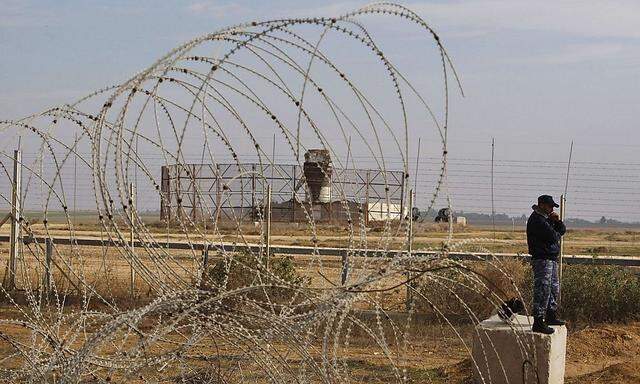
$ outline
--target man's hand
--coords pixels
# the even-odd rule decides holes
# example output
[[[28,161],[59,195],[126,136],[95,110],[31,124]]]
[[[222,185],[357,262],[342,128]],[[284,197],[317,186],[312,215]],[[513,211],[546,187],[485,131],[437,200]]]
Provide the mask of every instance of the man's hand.
[[[555,222],[560,221],[560,217],[558,213],[554,212],[552,212],[549,216],[550,220],[551,220]]]

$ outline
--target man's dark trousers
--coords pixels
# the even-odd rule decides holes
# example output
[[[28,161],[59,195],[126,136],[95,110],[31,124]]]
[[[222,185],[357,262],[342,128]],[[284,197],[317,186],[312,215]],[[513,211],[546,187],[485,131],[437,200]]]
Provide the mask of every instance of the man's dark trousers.
[[[558,262],[553,260],[541,259],[532,259],[531,264],[533,269],[534,279],[533,316],[538,317],[544,317],[547,311],[556,311],[558,304],[560,289],[558,274]]]

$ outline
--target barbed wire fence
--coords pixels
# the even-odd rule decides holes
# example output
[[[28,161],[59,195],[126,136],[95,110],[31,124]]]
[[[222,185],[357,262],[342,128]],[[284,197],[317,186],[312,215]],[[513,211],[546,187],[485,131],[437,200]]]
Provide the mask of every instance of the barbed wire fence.
[[[0,359],[0,376],[8,382],[257,382],[358,382],[358,376],[347,358],[352,344],[363,343],[386,364],[390,381],[408,382],[416,301],[423,301],[469,353],[470,346],[437,301],[414,283],[430,284],[449,295],[473,325],[481,320],[458,289],[474,292],[495,308],[507,298],[479,274],[446,255],[460,245],[452,241],[453,224],[449,223],[449,237],[434,256],[417,258],[412,252],[411,214],[383,219],[373,241],[364,212],[351,209],[345,190],[338,189],[333,197],[342,207],[351,260],[346,264],[348,280],[339,281],[345,265],[335,269],[319,252],[323,244],[308,196],[309,182],[303,178],[302,193],[292,195],[301,208],[305,233],[314,251],[299,269],[311,272],[301,278],[282,264],[268,263],[270,210],[256,210],[256,227],[248,228],[233,212],[224,227],[213,210],[204,205],[202,222],[187,214],[153,227],[140,209],[163,199],[158,164],[179,167],[188,177],[194,158],[212,166],[228,160],[239,166],[249,160],[259,165],[253,176],[266,179],[260,170],[274,168],[282,157],[303,168],[302,155],[313,147],[328,151],[338,167],[354,168],[359,156],[367,156],[383,177],[390,170],[401,170],[409,186],[417,176],[436,176],[423,206],[432,209],[440,197],[452,204],[446,192],[448,176],[448,102],[452,86],[460,87],[456,73],[438,34],[421,18],[406,7],[390,3],[375,3],[337,17],[296,18],[252,22],[222,29],[184,43],[127,81],[99,90],[79,100],[20,119],[0,121],[2,137],[20,137],[27,156],[21,159],[11,149],[1,151],[0,169],[16,193],[3,189],[1,198],[14,212],[10,219],[17,233],[5,269],[2,291],[5,311],[0,323],[4,351]],[[442,108],[438,113],[378,45],[365,23],[372,14],[414,25],[432,45],[440,67]],[[324,42],[332,38],[341,44],[354,43],[378,65],[385,98],[378,100],[324,52]],[[410,125],[415,114],[424,126],[432,126],[440,149],[431,167],[412,176]],[[400,318],[386,308],[384,296],[406,287],[413,298]],[[86,227],[76,221],[76,194],[90,194],[88,214],[94,214],[98,225]],[[530,340],[520,334],[521,354],[535,362]],[[499,259],[484,261],[508,280],[510,273]],[[231,181],[219,181],[222,201],[229,196]],[[102,247],[83,246],[84,235],[102,241]],[[169,239],[185,245],[180,252],[166,248]],[[272,153],[271,130],[279,137],[278,153]],[[209,193],[194,183],[193,192],[202,198]],[[70,190],[68,178],[83,179]],[[484,344],[485,360],[494,347]],[[407,201],[412,191],[404,188],[402,197]],[[228,243],[228,232],[235,234],[234,243]],[[25,215],[25,207],[40,213]],[[22,177],[11,170],[17,164]],[[484,363],[471,358],[472,366]]]
[[[640,163],[585,161],[577,160],[571,167],[571,183],[568,190],[573,196],[568,202],[571,218],[596,221],[603,216],[630,224],[640,222],[640,213],[637,209]],[[529,211],[530,204],[537,195],[546,191],[555,195],[561,194],[559,181],[566,171],[566,162],[530,159],[511,159],[496,159],[496,174],[497,212],[519,217]],[[490,175],[486,170],[491,159],[481,157],[465,158],[454,157],[448,159],[448,178],[450,191],[455,203],[454,209],[466,212],[490,214],[490,206],[487,196],[490,190]],[[82,181],[91,175],[90,168],[79,168],[77,178],[70,166],[60,176],[61,181],[77,201],[79,214],[93,210],[92,186]],[[431,191],[437,183],[441,163],[440,158],[426,157],[420,161],[420,167],[415,184],[419,191]],[[159,210],[159,196],[154,196],[155,190],[152,184],[140,183],[139,194],[153,195],[153,199],[142,200],[139,211],[152,212]],[[141,153],[139,157],[154,170],[163,165],[161,156]],[[38,201],[38,205],[26,205],[25,211],[40,211],[40,185],[30,188],[31,201]],[[430,194],[422,193],[417,196],[416,206],[424,211],[430,200]],[[365,168],[375,163],[371,157],[354,155],[354,161]],[[23,150],[21,155],[24,163],[31,163],[40,156]],[[3,161],[3,175],[11,174],[12,160],[6,157]],[[387,157],[388,168],[393,170],[402,168],[400,161]],[[275,164],[289,163],[290,158],[284,155],[276,155]],[[2,211],[10,211],[10,201],[4,198],[0,205]],[[5,196],[11,196],[11,183],[2,185]],[[439,196],[435,207],[446,207],[446,200]],[[224,156],[217,160],[221,163],[229,164],[233,158]],[[244,156],[243,160],[253,162],[258,158],[254,156]],[[189,156],[189,162],[194,163],[200,160],[199,156]],[[44,165],[43,173],[54,168],[50,165]],[[415,158],[408,159],[415,162]]]

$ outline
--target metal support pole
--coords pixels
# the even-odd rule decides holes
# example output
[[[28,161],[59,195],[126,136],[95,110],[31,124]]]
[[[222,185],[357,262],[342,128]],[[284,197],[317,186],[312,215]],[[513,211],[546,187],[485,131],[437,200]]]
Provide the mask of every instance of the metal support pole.
[[[341,286],[342,285],[344,286],[347,282],[349,276],[350,254],[351,250],[345,250],[347,251],[343,253],[341,261],[342,261]]]
[[[238,169],[241,175],[239,179],[240,185],[240,215],[239,213],[240,219],[240,224],[243,224],[245,221],[245,211],[244,207],[245,199],[245,192],[244,188],[246,179],[244,175],[245,171],[244,167]]]
[[[252,163],[251,194],[251,217],[253,222],[255,222],[257,218],[256,211],[257,213],[256,206],[256,165]]]
[[[197,207],[198,203],[197,186],[196,169],[196,165],[194,164],[191,171],[192,185],[193,190],[192,195],[192,209],[191,214],[194,225],[197,225]]]
[[[220,173],[220,165],[216,163],[216,202],[215,200],[216,208],[215,213],[214,230],[217,230],[219,218],[221,214],[221,184],[223,180]]]
[[[418,144],[416,162],[414,176],[414,191],[417,191],[418,174],[419,168],[419,164],[421,145],[421,137],[419,137],[418,140]]]
[[[19,250],[20,233],[21,197],[21,150],[14,150],[14,156],[13,179],[11,219],[10,250],[9,269],[6,290],[12,290],[16,288],[15,281],[17,266],[17,262]]]
[[[412,252],[413,228],[413,222],[411,213],[413,206],[413,202],[414,198],[413,189],[409,190],[409,206],[408,213],[404,219],[408,221],[407,226],[408,226],[407,251],[407,255],[410,259]],[[413,284],[410,280],[406,285],[406,311],[410,310],[413,300]],[[411,271],[406,274],[408,281],[412,278]],[[408,267],[412,266],[410,260],[407,264]],[[404,214],[404,212],[401,213]]]
[[[560,219],[564,222],[565,218],[566,204],[566,196],[568,191],[568,187],[570,171],[572,157],[573,147],[573,139],[571,143],[568,161],[567,168],[565,184],[564,192],[561,196],[560,209]],[[560,302],[561,294],[562,268],[564,249],[564,237],[561,237],[560,242],[560,260],[558,274],[559,279],[560,283],[560,289],[559,300]]]
[[[341,281],[341,285],[346,285],[349,276],[350,258],[350,250],[347,250],[342,256],[342,268]],[[348,171],[349,160],[351,152],[351,135],[348,139],[346,160],[344,169]],[[347,214],[350,216],[351,214],[351,209],[349,206]]]
[[[366,170],[365,193],[365,226],[368,227],[369,223],[369,197],[370,177],[370,170]],[[404,178],[403,180],[403,186],[404,184]]]
[[[564,237],[561,237],[560,242],[559,264],[558,269],[559,280],[561,281],[562,277],[562,270],[564,250]],[[559,215],[561,220],[564,221],[565,217],[566,209],[566,199],[565,195],[561,195],[560,202],[560,211]]]
[[[200,281],[201,287],[203,287],[208,276],[208,271],[209,255],[208,253],[209,249],[209,245],[210,244],[206,243],[203,248],[202,254],[203,260],[203,268]]]
[[[75,133],[74,138],[74,151],[77,153],[74,153],[74,176],[73,199],[73,222],[76,226],[78,222],[77,213],[77,182],[78,178],[77,173],[77,160],[78,156],[77,152],[78,148],[78,140],[77,133]],[[41,176],[42,178],[42,171]]]
[[[176,186],[175,184],[177,204],[176,209],[176,217],[178,221],[183,220],[183,191],[181,187],[181,182],[183,177],[182,174],[183,170],[181,165],[177,165],[176,168]]]
[[[297,166],[295,165],[293,166],[292,175],[291,185],[292,189],[291,208],[292,214],[291,212],[292,218],[291,216],[292,224],[296,222],[295,212],[296,206],[296,174]]]
[[[132,297],[135,297],[135,273],[134,262],[133,258],[135,257],[134,240],[134,221],[135,199],[135,190],[132,182],[129,185],[129,203],[130,216],[129,214],[130,222],[130,242],[131,252],[130,275],[130,292]]]
[[[170,208],[170,190],[168,186],[168,166],[161,166],[161,182],[160,205],[160,220],[162,221],[170,219],[170,214],[168,214],[167,209],[168,205]]]
[[[268,271],[269,268],[270,248],[271,226],[271,208],[272,190],[271,185],[267,185],[267,196],[265,218],[266,223],[265,238],[265,266]]]
[[[45,241],[45,265],[44,284],[43,282],[45,296],[49,296],[51,289],[51,278],[52,276],[51,271],[51,267],[53,256],[53,244],[52,239],[48,238]]]
[[[496,238],[495,214],[494,188],[494,168],[495,146],[495,140],[496,139],[492,138],[491,147],[491,216],[492,224],[493,240],[495,244]]]
[[[328,208],[329,223],[331,224],[333,220],[333,212],[332,208],[333,206],[332,201],[333,181],[333,172],[329,179],[329,186],[330,184],[329,191],[329,203],[327,204]],[[325,177],[326,179],[326,175],[325,173]]]

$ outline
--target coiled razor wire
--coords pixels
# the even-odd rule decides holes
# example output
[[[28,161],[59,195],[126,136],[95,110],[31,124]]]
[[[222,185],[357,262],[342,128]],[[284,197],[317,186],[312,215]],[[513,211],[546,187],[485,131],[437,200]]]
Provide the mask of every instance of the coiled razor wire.
[[[448,252],[467,243],[454,243],[451,222],[447,239],[432,257],[407,254],[410,215],[385,219],[375,242],[363,212],[350,209],[344,189],[332,192],[347,217],[341,230],[348,235],[349,279],[344,285],[330,276],[311,203],[295,192],[292,197],[302,210],[313,253],[302,269],[313,272],[312,285],[285,278],[264,265],[264,210],[257,211],[257,240],[233,209],[226,226],[221,225],[219,210],[203,204],[203,222],[187,213],[152,228],[139,205],[168,198],[162,193],[158,162],[179,167],[188,177],[194,153],[200,155],[200,163],[215,165],[228,158],[239,167],[247,157],[259,164],[253,176],[269,183],[265,170],[278,164],[265,139],[264,132],[275,132],[285,145],[275,157],[292,159],[301,168],[305,151],[313,147],[327,150],[340,167],[358,166],[340,151],[353,135],[363,154],[372,157],[386,184],[387,158],[400,156],[407,185],[411,185],[409,165],[410,125],[433,127],[442,150],[442,168],[427,208],[431,210],[446,184],[449,95],[451,80],[459,87],[458,78],[438,35],[421,17],[405,7],[390,3],[375,3],[337,17],[294,18],[238,24],[188,41],[123,83],[99,90],[73,103],[61,105],[21,119],[0,122],[2,138],[21,136],[25,143],[37,143],[37,156],[20,164],[24,173],[23,210],[18,219],[24,237],[16,274],[18,289],[3,289],[5,313],[0,321],[0,379],[9,382],[199,382],[219,383],[244,382],[357,382],[362,379],[346,355],[364,336],[367,353],[389,372],[388,381],[411,381],[409,355],[415,340],[410,336],[416,308],[412,302],[400,318],[384,306],[384,296],[406,286],[435,311],[439,322],[453,331],[468,353],[471,348],[445,313],[413,284],[418,280],[450,292],[450,299],[461,304],[473,325],[481,320],[452,286],[481,294],[497,308],[506,297],[468,267],[447,257]],[[428,41],[435,49],[441,73],[441,111],[433,110],[426,98],[392,62],[366,27],[367,16],[384,14],[384,24],[396,20],[415,25],[424,42],[411,49],[425,49]],[[357,54],[372,59],[367,65],[380,69],[380,77],[366,79],[385,90],[372,93],[325,51],[328,43],[362,48]],[[71,207],[68,178],[72,163],[88,171],[80,183],[92,191],[95,204],[89,210],[99,225],[87,231],[76,223]],[[53,239],[52,279],[45,284],[42,278],[46,262],[46,238]],[[12,150],[1,151],[2,172],[11,180]],[[223,277],[214,289],[206,282],[215,262]],[[225,204],[233,181],[214,175],[224,187],[218,207]],[[235,259],[251,277],[244,281],[229,273]],[[177,253],[165,247],[170,239],[184,243],[186,251]],[[102,241],[103,246],[89,248],[80,244],[86,235]],[[520,353],[532,360],[530,342],[522,336]],[[499,260],[489,260],[490,265],[514,283]],[[210,196],[194,181],[194,199]],[[149,187],[135,197],[130,191],[133,183]],[[11,207],[11,190],[2,190],[2,201]],[[137,284],[128,298],[129,269]],[[438,272],[452,270],[464,277],[462,281]],[[51,218],[59,211],[65,225],[54,225]],[[483,344],[486,361],[495,347]],[[203,247],[211,253],[209,265],[201,254]],[[410,192],[404,188],[402,199],[407,202]],[[229,248],[229,232],[237,236]],[[487,362],[472,360],[474,366]]]

